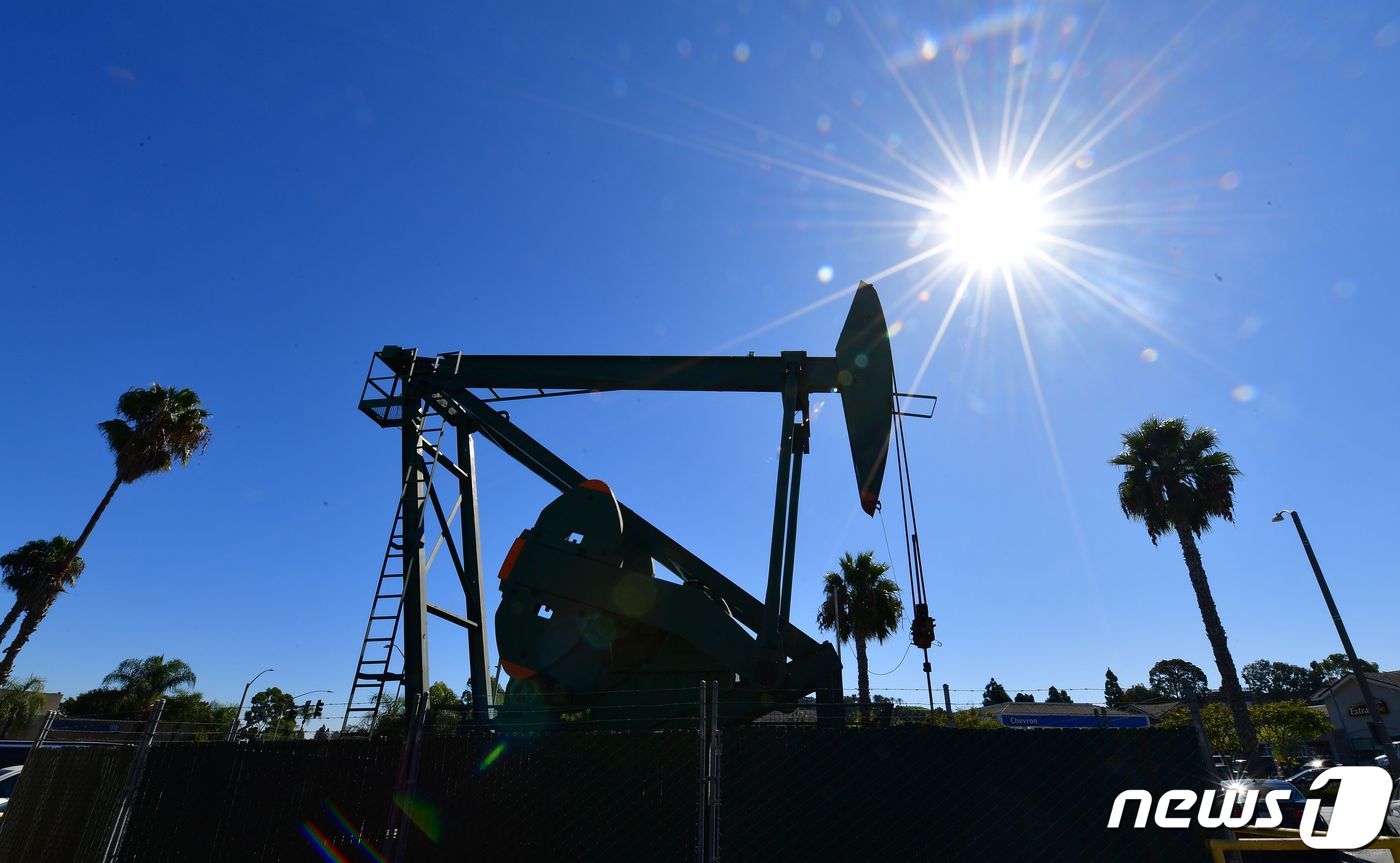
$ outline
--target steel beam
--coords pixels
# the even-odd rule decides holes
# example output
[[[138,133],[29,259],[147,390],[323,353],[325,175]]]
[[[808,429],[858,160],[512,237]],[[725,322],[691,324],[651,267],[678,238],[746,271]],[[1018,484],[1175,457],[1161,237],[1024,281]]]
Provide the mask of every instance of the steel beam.
[[[402,540],[403,588],[402,608],[403,622],[404,687],[408,703],[413,704],[416,696],[427,694],[429,679],[426,608],[423,578],[426,569],[423,546],[424,510],[426,483],[420,452],[421,436],[425,413],[421,399],[415,392],[405,393],[401,431],[401,454],[403,486]]]
[[[461,537],[462,565],[459,572],[466,603],[466,617],[476,625],[468,634],[470,677],[473,719],[488,720],[491,692],[488,677],[490,664],[488,632],[484,609],[482,545],[479,522],[475,451],[473,434],[467,427],[457,426],[455,430],[457,442],[457,461],[461,500]]]
[[[429,382],[434,389],[445,390],[469,388],[591,390],[782,392],[785,385],[788,356],[656,356],[564,355],[480,355],[446,354],[438,358],[409,359],[409,351],[386,347],[380,355],[401,373],[411,366],[413,380]],[[833,391],[838,388],[838,360],[834,357],[812,357],[807,360],[807,382],[813,391]]]

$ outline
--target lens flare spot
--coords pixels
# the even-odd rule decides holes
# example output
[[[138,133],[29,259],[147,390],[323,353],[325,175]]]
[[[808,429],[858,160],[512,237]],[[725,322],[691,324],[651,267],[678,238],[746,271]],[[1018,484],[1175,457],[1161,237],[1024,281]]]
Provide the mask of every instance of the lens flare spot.
[[[931,62],[937,58],[939,51],[939,47],[937,41],[930,37],[922,40],[920,47],[920,55],[924,61]]]
[[[657,590],[654,578],[637,573],[626,573],[612,589],[612,597],[622,611],[629,615],[640,616],[651,610],[655,603]]]
[[[1257,389],[1251,385],[1243,384],[1233,388],[1231,391],[1231,398],[1235,401],[1241,403],[1247,403],[1253,401],[1257,396]]]
[[[823,59],[825,50],[824,45],[821,41],[812,41],[809,46],[809,56],[816,61]]]
[[[1373,44],[1377,47],[1383,49],[1391,48],[1400,42],[1400,18],[1388,23],[1380,28],[1373,37]]]
[[[440,842],[442,835],[442,820],[435,807],[419,799],[400,794],[395,796],[394,801],[409,819],[412,824],[431,840],[435,843]]]
[[[365,841],[359,830],[350,824],[348,819],[334,804],[327,800],[323,806],[345,833],[350,836],[359,848],[375,863],[388,863],[387,859],[371,845]]]
[[[683,37],[677,40],[676,47],[677,54],[682,58],[687,59],[691,57],[693,50],[693,46],[691,42],[688,38]]]
[[[735,61],[741,64],[747,63],[751,55],[751,49],[748,43],[740,41],[734,46],[732,54]]]
[[[834,277],[834,269],[829,265],[821,265],[816,272],[816,277],[819,282],[823,284],[830,283]]]
[[[1158,351],[1149,347],[1142,350],[1139,355],[1140,359],[1145,363],[1151,364],[1156,362],[1159,357]]]
[[[1029,59],[1029,50],[1025,44],[1018,44],[1013,49],[1011,53],[1011,63],[1016,66],[1022,65]]]
[[[301,824],[301,832],[309,841],[322,859],[331,863],[349,863],[346,857],[339,852],[331,843],[330,839],[323,834],[316,826],[308,821]]]
[[[842,15],[840,9],[834,6],[829,6],[825,14],[825,20],[828,26],[835,27],[841,23]]]
[[[931,294],[929,290],[926,289],[919,292],[918,297],[918,301],[925,303],[930,300]]]
[[[817,131],[821,134],[827,134],[830,130],[832,126],[832,118],[826,114],[822,114],[817,117],[816,124]]]
[[[479,772],[483,772],[491,767],[504,753],[507,747],[506,743],[503,741],[494,746],[482,759],[477,768]]]
[[[904,326],[904,322],[901,320],[897,320],[888,327],[888,334],[889,338],[893,338],[903,330]]]
[[[1075,160],[1075,167],[1082,171],[1091,168],[1094,163],[1094,153],[1092,149],[1086,151],[1078,156]]]
[[[1232,191],[1240,186],[1240,177],[1238,173],[1234,171],[1229,171],[1222,175],[1218,181],[1219,188],[1225,191]]]
[[[1078,26],[1077,16],[1071,15],[1063,19],[1058,29],[1061,36],[1066,37],[1070,36]]]
[[[1057,60],[1051,63],[1047,71],[1048,76],[1051,81],[1058,81],[1064,76],[1066,69],[1066,64],[1062,61]]]

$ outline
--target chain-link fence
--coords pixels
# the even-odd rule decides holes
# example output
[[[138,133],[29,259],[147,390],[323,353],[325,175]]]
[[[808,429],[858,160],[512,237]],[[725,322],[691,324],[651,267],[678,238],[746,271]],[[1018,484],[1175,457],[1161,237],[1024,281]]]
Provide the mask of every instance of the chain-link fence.
[[[1201,789],[1204,782],[1199,752],[1189,732],[1089,730],[1008,731],[905,727],[835,731],[791,726],[749,726],[723,731],[720,859],[782,861],[904,859],[1118,861],[1186,861],[1207,859],[1202,830],[1105,830],[1113,799],[1124,789],[1138,788],[1157,793],[1172,788]]]
[[[842,731],[820,727],[800,710],[752,724],[726,724],[696,692],[677,691],[574,713],[503,707],[486,727],[460,708],[389,718],[363,733],[322,740],[191,742],[149,727],[153,742],[142,760],[137,727],[109,731],[125,744],[35,750],[0,833],[0,861],[100,861],[133,759],[143,763],[116,859],[123,861],[455,861],[478,855],[518,860],[801,861],[886,859],[1191,861],[1208,859],[1202,830],[1104,829],[1114,799],[1122,790],[1202,789],[1206,781],[1199,751],[1189,730],[978,730],[872,722]],[[624,716],[644,706],[665,717],[642,728]]]
[[[28,863],[80,863],[101,861],[135,752],[131,746],[75,745],[36,749],[26,759],[20,781],[0,823],[0,861],[24,861]]]

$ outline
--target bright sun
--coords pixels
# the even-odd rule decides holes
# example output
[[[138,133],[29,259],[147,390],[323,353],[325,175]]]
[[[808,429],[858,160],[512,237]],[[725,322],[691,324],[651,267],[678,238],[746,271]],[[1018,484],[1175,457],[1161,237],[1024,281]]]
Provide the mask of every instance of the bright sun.
[[[944,228],[952,253],[969,268],[984,271],[1014,265],[1036,250],[1046,224],[1043,204],[1030,185],[1003,176],[972,183],[950,196],[952,201],[942,208],[945,217]]]

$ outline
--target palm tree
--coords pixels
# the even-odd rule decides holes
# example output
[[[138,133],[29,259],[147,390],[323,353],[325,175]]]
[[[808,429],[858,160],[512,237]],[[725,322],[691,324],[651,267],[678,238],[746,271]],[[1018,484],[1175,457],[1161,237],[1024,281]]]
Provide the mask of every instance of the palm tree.
[[[102,685],[114,687],[121,695],[119,702],[136,711],[146,711],[156,702],[180,689],[188,689],[196,683],[196,676],[188,664],[179,659],[166,660],[165,655],[155,655],[144,659],[130,658],[123,660],[113,672],[104,677]]]
[[[149,388],[132,388],[118,398],[117,407],[118,416],[97,425],[114,455],[116,469],[114,479],[77,540],[78,551],[83,546],[120,485],[133,483],[149,475],[170,471],[177,460],[184,467],[208,445],[212,432],[205,422],[209,416],[197,394],[188,388],[177,389],[153,383]]]
[[[175,462],[185,465],[208,444],[212,432],[205,422],[209,415],[195,391],[152,384],[149,388],[133,388],[120,396],[117,403],[119,417],[102,422],[98,426],[114,456],[116,469],[114,479],[77,540],[71,547],[64,565],[55,568],[49,581],[32,589],[25,604],[26,616],[19,632],[0,662],[0,682],[8,680],[15,658],[63,590],[64,585],[59,579],[69,570],[119,487],[153,474],[171,470]]]
[[[9,682],[0,686],[0,725],[0,738],[7,738],[13,726],[22,733],[27,729],[43,706],[45,681],[41,678],[32,675],[22,680]]]
[[[50,540],[33,540],[0,557],[0,582],[17,596],[13,605],[0,624],[0,644],[14,623],[29,604],[37,589],[49,583],[57,573],[64,587],[70,587],[83,570],[83,560],[75,557],[70,561],[74,542],[60,535]],[[70,562],[65,572],[59,570],[66,560]]]
[[[859,701],[862,721],[868,723],[870,714],[869,672],[866,644],[872,638],[882,643],[899,628],[904,613],[898,584],[883,575],[890,569],[889,564],[875,561],[872,551],[864,551],[853,557],[848,551],[838,562],[839,572],[826,572],[824,580],[825,599],[817,614],[817,626],[824,631],[835,630],[839,642],[854,641],[857,664]]]
[[[16,593],[16,602],[0,625],[0,641],[21,612],[24,618],[14,639],[4,650],[0,665],[0,685],[8,681],[16,658],[60,593],[73,585],[84,570],[85,562],[76,553],[76,544],[62,535],[49,540],[33,540],[0,558],[0,580]]]
[[[1204,426],[1189,431],[1183,418],[1162,420],[1154,416],[1123,435],[1123,451],[1109,462],[1125,469],[1118,490],[1119,503],[1127,518],[1143,522],[1154,545],[1166,534],[1173,531],[1178,538],[1218,670],[1240,744],[1253,770],[1259,758],[1257,737],[1244,700],[1235,666],[1195,540],[1210,528],[1213,517],[1233,521],[1234,478],[1240,474],[1231,456],[1218,448],[1217,432]]]

